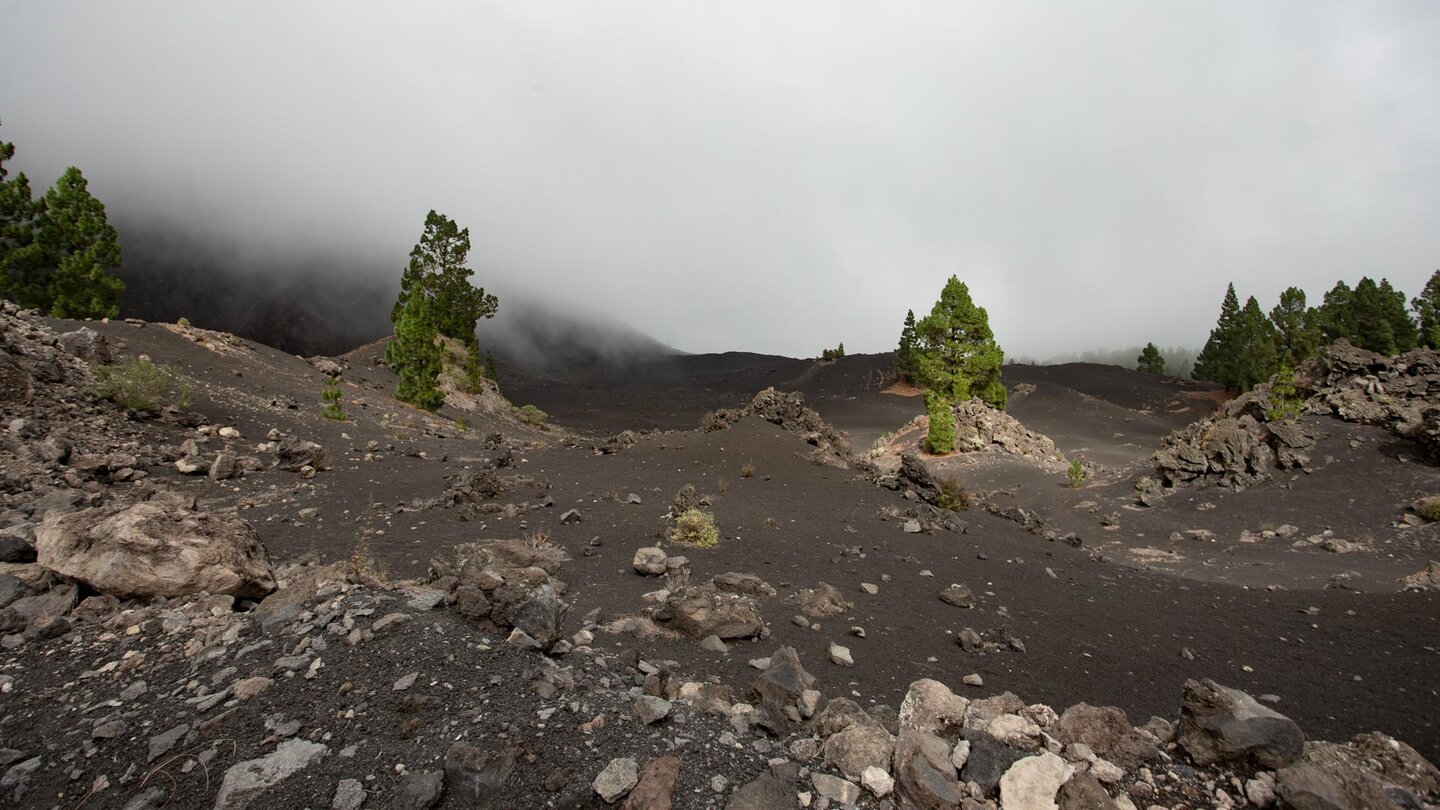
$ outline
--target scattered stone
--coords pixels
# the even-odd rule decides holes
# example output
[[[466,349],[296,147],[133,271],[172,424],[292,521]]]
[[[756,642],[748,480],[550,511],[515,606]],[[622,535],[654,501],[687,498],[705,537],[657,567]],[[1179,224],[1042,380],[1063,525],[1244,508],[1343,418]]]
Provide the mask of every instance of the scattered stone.
[[[613,804],[633,789],[639,781],[638,766],[634,758],[614,758],[596,777],[592,784],[594,790],[607,804]]]
[[[517,757],[513,750],[488,751],[462,742],[456,742],[447,750],[443,775],[444,787],[447,795],[464,807],[491,807],[495,801],[504,798],[504,783],[516,767]]]
[[[327,754],[329,749],[325,745],[297,739],[290,739],[280,743],[274,752],[260,758],[239,762],[228,769],[225,773],[215,800],[215,810],[239,810],[247,806],[254,797],[307,767]]]
[[[817,794],[822,797],[843,807],[853,806],[860,799],[860,788],[851,781],[823,773],[812,773],[811,780]]]
[[[666,562],[667,556],[664,550],[657,547],[644,547],[636,550],[632,563],[636,572],[643,575],[654,576],[663,575],[666,571]]]
[[[641,768],[637,784],[628,794],[622,806],[622,810],[668,810],[672,807],[675,789],[682,763],[677,756],[663,756],[651,759]]]
[[[635,715],[646,725],[654,724],[668,716],[673,706],[670,702],[657,696],[643,695],[636,699],[634,706]]]
[[[1006,810],[1053,810],[1056,806],[1055,798],[1060,788],[1074,774],[1074,768],[1060,757],[1047,751],[1036,756],[1026,757],[1013,764],[1000,781],[1000,792],[1002,807]]]
[[[849,667],[854,666],[854,660],[848,648],[831,642],[828,651],[829,656],[833,663],[842,666]]]

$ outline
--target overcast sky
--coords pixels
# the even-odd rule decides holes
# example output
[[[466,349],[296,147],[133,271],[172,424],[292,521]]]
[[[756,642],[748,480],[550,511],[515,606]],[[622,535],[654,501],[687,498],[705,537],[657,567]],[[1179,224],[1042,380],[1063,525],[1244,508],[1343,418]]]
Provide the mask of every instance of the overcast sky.
[[[43,188],[68,164],[80,165],[117,222],[156,220],[258,251],[326,248],[397,275],[432,206],[471,228],[478,282],[502,292],[541,289],[563,304],[609,313],[684,351],[754,350],[805,356],[843,340],[850,352],[892,350],[906,308],[926,313],[951,273],[968,283],[1010,356],[1139,343],[1199,345],[1214,321],[1227,280],[1269,308],[1282,288],[1299,284],[1316,297],[1339,277],[1386,276],[1413,296],[1440,263],[1440,2],[1244,2],[644,2],[389,3],[6,1],[0,43],[0,138],[17,143],[17,165]]]

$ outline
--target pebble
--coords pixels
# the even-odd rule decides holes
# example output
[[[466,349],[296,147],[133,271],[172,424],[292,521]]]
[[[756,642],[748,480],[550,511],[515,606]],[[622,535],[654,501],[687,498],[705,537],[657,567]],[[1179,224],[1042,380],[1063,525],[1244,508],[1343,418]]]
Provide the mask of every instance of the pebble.
[[[831,642],[828,652],[832,662],[838,665],[847,667],[854,666],[854,660],[848,648]]]

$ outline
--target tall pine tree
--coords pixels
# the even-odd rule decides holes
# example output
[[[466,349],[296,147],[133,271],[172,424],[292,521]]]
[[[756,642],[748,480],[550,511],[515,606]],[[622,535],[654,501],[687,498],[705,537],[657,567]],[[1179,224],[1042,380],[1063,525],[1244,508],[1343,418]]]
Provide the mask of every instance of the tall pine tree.
[[[1378,290],[1379,299],[1382,316],[1389,324],[1393,339],[1393,347],[1389,354],[1396,354],[1409,351],[1418,345],[1418,332],[1416,323],[1409,313],[1404,293],[1394,288],[1387,279],[1382,278]]]
[[[411,295],[406,300],[395,323],[395,336],[386,348],[385,359],[398,376],[396,398],[430,411],[438,410],[445,397],[438,387],[438,377],[442,370],[443,349],[437,341],[438,334],[433,319],[432,312],[421,295]]]
[[[1302,361],[1319,353],[1322,339],[1317,311],[1307,306],[1306,293],[1293,285],[1281,293],[1277,306],[1271,310],[1270,318],[1276,332],[1276,347],[1282,361],[1291,368],[1298,367]]]
[[[1255,298],[1250,296],[1239,316],[1237,322],[1233,369],[1234,379],[1226,385],[1246,391],[1269,379],[1278,369],[1280,365],[1274,326],[1266,316]]]
[[[1420,295],[1410,302],[1418,320],[1418,344],[1433,349],[1440,350],[1440,269],[1432,274]]]
[[[43,269],[43,255],[35,238],[41,205],[33,198],[28,179],[23,172],[10,179],[5,163],[14,158],[15,148],[12,143],[0,142],[0,297],[5,297],[24,307],[48,310],[48,276]]]
[[[119,299],[125,284],[111,272],[122,263],[117,231],[107,223],[104,205],[89,193],[86,181],[79,169],[71,166],[46,194],[40,218],[37,239],[45,258],[44,265],[50,270],[49,309],[53,316],[65,318],[92,318],[115,317],[119,311]]]
[[[1338,281],[1334,287],[1324,295],[1323,301],[1318,310],[1318,317],[1324,343],[1331,343],[1338,339],[1343,338],[1354,342],[1357,331],[1355,305],[1355,294],[1344,281]]]
[[[1238,334],[1240,311],[1238,299],[1232,282],[1227,287],[1216,326],[1211,330],[1208,340],[1197,357],[1192,375],[1194,379],[1215,382],[1229,388],[1237,387],[1238,375],[1236,356],[1239,340]]]
[[[1006,402],[1006,392],[1000,378],[1004,355],[989,327],[987,310],[975,305],[965,284],[952,275],[930,314],[916,323],[918,382],[927,390],[951,400],[962,400],[977,396],[994,407],[1004,409]]]
[[[918,371],[918,348],[916,332],[916,321],[912,310],[908,310],[903,325],[896,356],[895,367],[896,371],[908,380],[914,380]]]
[[[467,347],[476,345],[475,323],[478,319],[493,317],[498,307],[498,299],[470,283],[473,271],[464,265],[471,245],[468,228],[460,229],[455,221],[431,209],[427,216],[421,240],[412,249],[408,265],[402,275],[400,293],[392,309],[391,321],[398,324],[402,311],[413,296],[421,298],[438,333],[462,341]]]

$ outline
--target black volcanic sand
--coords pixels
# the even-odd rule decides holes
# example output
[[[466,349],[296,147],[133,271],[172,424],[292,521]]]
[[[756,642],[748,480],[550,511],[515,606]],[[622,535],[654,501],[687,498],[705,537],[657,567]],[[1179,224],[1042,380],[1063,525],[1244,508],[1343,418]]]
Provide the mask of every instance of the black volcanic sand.
[[[808,463],[802,438],[753,419],[725,431],[652,433],[619,454],[599,455],[586,438],[556,432],[537,436],[547,445],[518,454],[517,470],[548,483],[555,505],[508,520],[461,521],[458,510],[405,511],[414,500],[437,497],[466,461],[488,456],[481,437],[492,429],[523,436],[512,423],[469,415],[470,432],[455,432],[448,409],[433,419],[388,401],[389,372],[367,365],[380,351],[375,345],[350,355],[346,406],[355,419],[342,425],[318,418],[322,376],[302,360],[260,347],[238,354],[216,354],[162,327],[100,326],[129,347],[181,368],[201,383],[195,410],[258,441],[275,426],[331,448],[336,467],[303,484],[294,474],[267,471],[227,485],[194,484],[214,497],[245,497],[255,504],[247,513],[274,556],[348,557],[366,523],[382,531],[368,551],[398,576],[423,576],[428,559],[463,541],[545,532],[573,556],[561,573],[571,587],[571,623],[596,606],[613,616],[639,612],[660,582],[633,574],[631,555],[660,538],[672,493],[688,482],[709,495],[724,539],[716,549],[670,549],[691,559],[692,582],[730,570],[757,573],[781,592],[764,606],[774,637],[718,655],[688,643],[603,636],[596,643],[628,645],[748,684],[755,674],[745,662],[793,643],[828,697],[845,694],[896,707],[910,681],[931,676],[959,689],[966,673],[984,676],[978,697],[1006,690],[1061,708],[1081,701],[1125,707],[1134,722],[1176,715],[1184,679],[1204,676],[1258,695],[1269,695],[1313,737],[1339,740],[1372,728],[1396,735],[1432,759],[1440,758],[1440,696],[1434,675],[1440,654],[1440,594],[1395,593],[1399,577],[1440,554],[1435,533],[1405,535],[1389,525],[1414,493],[1440,491],[1438,469],[1400,460],[1410,448],[1380,432],[1322,419],[1329,436],[1319,454],[1337,458],[1314,474],[1234,492],[1180,493],[1155,510],[1128,510],[1130,487],[1164,432],[1209,412],[1215,397],[1197,386],[1098,367],[1007,367],[1007,382],[1036,386],[1013,403],[1012,414],[1053,435],[1062,449],[1100,461],[1106,470],[1081,491],[1064,487],[1064,475],[993,455],[940,461],[993,503],[1033,510],[1055,529],[1080,533],[1082,547],[1047,541],[1008,520],[972,508],[966,533],[906,534],[892,515],[910,504],[848,471]],[[560,423],[600,435],[636,427],[690,428],[709,407],[740,405],[763,386],[791,383],[863,448],[921,411],[919,399],[881,393],[888,357],[854,357],[832,364],[735,354],[673,359],[665,374],[569,382],[502,380],[513,402],[534,402]],[[1289,521],[1309,533],[1330,525],[1352,540],[1367,530],[1380,550],[1357,556],[1290,550],[1286,542],[1240,546],[1237,534]],[[785,595],[823,581],[839,587],[855,608],[814,630],[794,626]],[[1025,643],[1025,653],[966,654],[953,641],[960,628],[992,629],[1006,624]],[[935,595],[950,582],[966,582],[981,599],[973,611],[948,606]],[[857,666],[841,669],[825,655],[830,640],[850,647]],[[1169,541],[1171,531],[1210,528],[1223,542]],[[1131,551],[1178,549],[1184,561],[1158,564]],[[369,441],[395,446],[376,461],[362,461]],[[579,508],[583,522],[561,526],[560,513]],[[299,408],[269,407],[270,396],[289,397]],[[1349,570],[1362,572],[1336,588],[1330,577]],[[1120,515],[1118,530],[1099,525],[1108,512]],[[300,522],[297,512],[318,507],[319,519]],[[859,589],[862,582],[880,585],[874,597]],[[866,628],[863,640],[847,634],[851,625]]]

